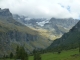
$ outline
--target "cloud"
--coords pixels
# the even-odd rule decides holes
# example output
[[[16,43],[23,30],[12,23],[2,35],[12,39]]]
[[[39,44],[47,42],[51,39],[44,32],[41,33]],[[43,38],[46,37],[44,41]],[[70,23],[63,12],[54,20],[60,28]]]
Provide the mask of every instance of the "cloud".
[[[3,8],[9,8],[12,13],[15,14],[23,15],[35,18],[49,18],[53,17],[60,18],[70,18],[68,17],[77,18],[78,19],[80,15],[80,7],[79,9],[80,4],[80,0],[54,0],[56,1],[52,0],[0,0],[0,7]]]

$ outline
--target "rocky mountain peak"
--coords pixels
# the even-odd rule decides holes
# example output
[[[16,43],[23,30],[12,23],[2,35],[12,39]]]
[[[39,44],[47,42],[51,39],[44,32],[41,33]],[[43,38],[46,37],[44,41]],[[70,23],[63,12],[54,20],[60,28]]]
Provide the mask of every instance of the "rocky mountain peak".
[[[7,8],[5,9],[1,9],[0,7],[0,16],[3,17],[12,17],[12,15],[9,9]]]

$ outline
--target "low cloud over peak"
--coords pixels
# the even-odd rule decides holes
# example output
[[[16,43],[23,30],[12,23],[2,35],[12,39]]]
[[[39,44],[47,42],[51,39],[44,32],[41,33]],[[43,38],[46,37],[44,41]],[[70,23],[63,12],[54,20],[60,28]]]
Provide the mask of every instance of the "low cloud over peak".
[[[80,7],[79,9],[80,4],[80,0],[55,0],[57,1],[51,0],[0,0],[0,7],[3,8],[9,8],[12,13],[15,14],[23,15],[36,18],[49,18],[53,17],[60,18],[68,18],[72,17],[73,18],[77,18],[78,19],[80,15]]]

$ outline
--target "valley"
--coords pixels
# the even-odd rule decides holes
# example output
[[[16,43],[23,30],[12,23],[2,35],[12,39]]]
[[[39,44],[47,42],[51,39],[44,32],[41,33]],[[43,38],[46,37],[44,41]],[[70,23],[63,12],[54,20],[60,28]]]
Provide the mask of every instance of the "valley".
[[[52,17],[51,19],[41,18],[31,18],[24,16],[15,15],[11,13],[9,9],[0,9],[0,49],[1,47],[0,52],[0,56],[1,60],[12,60],[17,59],[26,60],[24,59],[29,60],[27,59],[31,60],[35,59],[40,60],[38,59],[47,60],[77,60],[75,59],[79,60],[80,54],[79,56],[80,50],[80,40],[79,42],[80,36],[80,21],[77,19],[70,18],[66,18],[60,19],[62,18],[56,18]]]

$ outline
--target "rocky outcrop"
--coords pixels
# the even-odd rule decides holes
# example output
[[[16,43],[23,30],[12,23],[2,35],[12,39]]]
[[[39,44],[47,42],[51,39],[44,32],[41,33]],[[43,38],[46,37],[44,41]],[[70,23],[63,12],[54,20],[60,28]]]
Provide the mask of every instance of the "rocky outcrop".
[[[12,15],[9,10],[10,9],[1,9],[0,7],[0,16],[3,17],[12,17]]]
[[[48,24],[47,22],[44,26],[44,28],[49,30],[53,32],[54,35],[63,35],[63,34],[68,32],[74,25],[76,25],[79,20],[71,18],[61,19],[55,18],[51,18]]]
[[[33,49],[35,49],[35,48],[43,48],[44,49],[45,47],[49,46],[45,43],[45,41],[48,41],[47,39],[43,38],[41,36],[38,35],[32,35],[27,33],[19,32],[19,31],[15,31],[15,30],[14,31],[8,31],[8,32],[0,32],[0,47],[1,48],[0,51],[1,51],[1,53],[3,53],[3,54],[8,54],[10,51],[14,51],[15,52],[15,49],[18,44],[19,46],[24,46],[25,49],[26,49],[26,51],[27,51],[29,52],[32,51]],[[44,39],[44,42],[43,39]],[[44,47],[41,47],[44,46]],[[40,43],[40,42],[42,42]],[[42,44],[40,45],[40,44]],[[32,43],[31,43],[32,42]],[[42,46],[41,45],[42,45]]]

